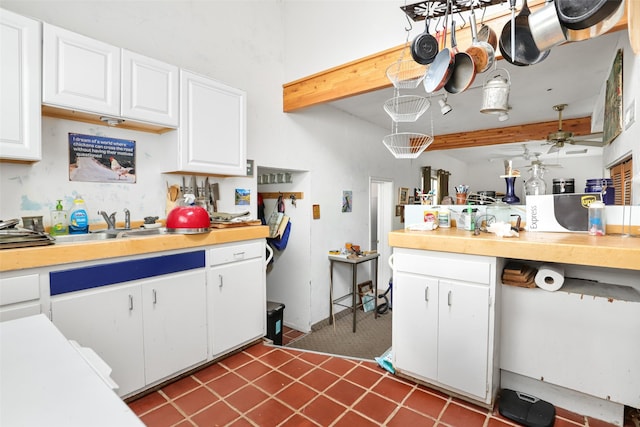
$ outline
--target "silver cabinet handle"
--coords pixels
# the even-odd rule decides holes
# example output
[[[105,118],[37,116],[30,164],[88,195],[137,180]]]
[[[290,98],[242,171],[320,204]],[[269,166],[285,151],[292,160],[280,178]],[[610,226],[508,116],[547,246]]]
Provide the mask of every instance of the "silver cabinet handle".
[[[223,286],[223,277],[220,273],[219,275],[219,288],[222,288]]]
[[[157,293],[155,289],[152,290],[153,298],[153,304],[155,305],[157,302]]]
[[[424,297],[425,301],[429,302],[429,287],[427,287],[429,286],[425,287]]]
[[[451,306],[452,304],[452,291],[449,291],[448,294],[448,305]]]
[[[133,296],[131,295],[127,296],[129,297],[129,310],[132,311],[133,309]]]
[[[243,251],[241,252],[237,252],[233,254],[234,258],[244,258],[244,256],[245,252]]]

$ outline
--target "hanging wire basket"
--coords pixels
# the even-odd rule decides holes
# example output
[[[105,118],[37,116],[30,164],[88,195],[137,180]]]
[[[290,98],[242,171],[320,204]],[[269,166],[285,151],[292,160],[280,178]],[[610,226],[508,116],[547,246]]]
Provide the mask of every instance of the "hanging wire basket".
[[[401,89],[413,89],[417,88],[425,77],[428,66],[420,64],[411,59],[409,60],[400,60],[390,65],[386,71],[386,75],[396,88]]]
[[[410,132],[403,132],[401,133],[395,133],[388,135],[383,138],[383,143],[396,159],[416,159],[433,141],[433,137],[428,135]]]
[[[397,96],[388,100],[384,104],[384,109],[395,122],[414,122],[430,107],[430,101],[425,97],[414,95],[404,95],[402,96]]]

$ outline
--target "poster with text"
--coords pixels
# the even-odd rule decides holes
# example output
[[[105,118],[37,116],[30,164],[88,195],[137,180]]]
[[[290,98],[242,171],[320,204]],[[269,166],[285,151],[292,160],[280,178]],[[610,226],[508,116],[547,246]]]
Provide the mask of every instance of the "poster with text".
[[[69,181],[132,183],[136,183],[135,164],[135,141],[100,136],[69,133]]]

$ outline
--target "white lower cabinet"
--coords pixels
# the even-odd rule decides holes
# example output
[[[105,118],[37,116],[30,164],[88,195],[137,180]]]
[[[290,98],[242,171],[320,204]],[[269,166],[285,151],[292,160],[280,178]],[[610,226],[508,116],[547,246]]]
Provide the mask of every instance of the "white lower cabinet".
[[[497,262],[495,258],[397,248],[393,254],[394,277],[393,302],[394,310],[392,331],[394,366],[399,374],[448,390],[462,397],[487,405],[492,405],[499,385],[498,376],[497,346],[496,321],[496,280]]]
[[[210,268],[208,274],[208,299],[210,306],[209,316],[211,355],[215,357],[265,335],[266,327],[266,284],[264,258],[265,254],[265,245],[264,240],[241,244],[220,245],[209,251],[209,260]]]
[[[82,346],[92,348],[113,370],[112,377],[119,386],[118,394],[123,397],[207,360],[206,272],[204,268],[194,268],[189,270],[80,290],[55,294],[51,297],[51,313],[53,322],[67,338],[77,341]],[[71,271],[78,277],[87,276],[87,281],[102,280],[103,271],[96,271],[94,266]],[[103,264],[97,267],[112,267],[130,271],[143,270],[136,265]],[[71,283],[76,279],[73,275],[63,279]],[[158,257],[160,263],[166,257]]]
[[[11,273],[4,273],[0,279],[0,321],[12,320],[41,313],[40,302],[40,288],[39,282],[40,274],[33,272],[15,274]]]

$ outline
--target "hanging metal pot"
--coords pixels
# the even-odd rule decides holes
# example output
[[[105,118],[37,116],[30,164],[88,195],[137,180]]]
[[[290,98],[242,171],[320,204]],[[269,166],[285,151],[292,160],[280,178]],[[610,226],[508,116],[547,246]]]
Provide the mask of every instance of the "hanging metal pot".
[[[555,2],[558,18],[563,27],[566,39],[569,41],[580,41],[596,37],[609,31],[614,25],[618,23],[625,13],[624,0],[581,0],[579,3],[574,0],[556,0]],[[628,3],[634,3],[638,0],[627,0]]]
[[[464,91],[471,85],[475,78],[476,72],[475,65],[472,57],[466,52],[462,52],[458,51],[455,36],[455,21],[452,21],[452,49],[455,53],[454,66],[448,79],[444,86],[446,91],[453,94],[459,93]]]
[[[482,73],[490,69],[493,65],[495,61],[495,50],[489,43],[485,42],[479,41],[477,33],[475,14],[472,9],[470,17],[472,37],[472,45],[465,51],[472,57],[475,67],[476,73]]]
[[[425,31],[414,39],[411,46],[411,53],[414,61],[420,64],[425,65],[431,64],[434,60],[439,50],[438,41],[434,36],[429,33],[429,19],[427,16],[426,21],[426,26]]]
[[[530,10],[527,4],[527,0],[524,0],[522,8],[516,17],[514,14],[515,0],[510,0],[512,7],[512,18],[503,28],[499,42],[499,46],[503,57],[509,62],[515,65],[522,66],[532,65],[542,61],[548,56],[550,50],[540,51],[533,40],[529,24],[529,20]]]
[[[529,17],[529,23],[531,34],[536,45],[541,52],[549,49],[566,41],[565,31],[560,22],[557,14],[556,7],[553,0],[547,0],[545,6],[533,12]]]
[[[487,77],[483,86],[483,100],[480,112],[486,114],[500,114],[507,113],[509,109],[508,103],[510,88],[510,75],[506,69],[496,69],[494,73],[491,74],[492,77]],[[504,71],[504,75],[500,73]]]

